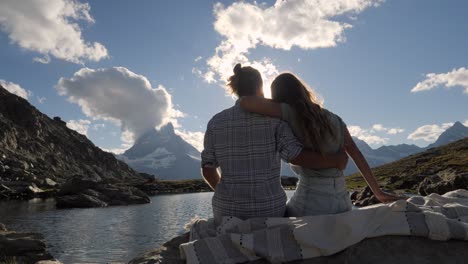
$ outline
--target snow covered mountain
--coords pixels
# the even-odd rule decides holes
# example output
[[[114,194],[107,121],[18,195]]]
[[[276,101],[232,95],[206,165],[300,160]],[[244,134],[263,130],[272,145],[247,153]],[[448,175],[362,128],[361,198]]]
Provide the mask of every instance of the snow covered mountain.
[[[172,180],[200,178],[200,152],[191,145],[185,141],[179,136],[175,134],[173,124],[169,124],[163,127],[159,130],[153,129],[149,131],[139,138],[131,148],[121,155],[116,157],[125,162],[130,166],[137,171],[155,175],[158,179],[168,179]]]
[[[146,133],[136,141],[135,145],[123,154],[116,157],[125,162],[137,171],[152,174],[161,179],[169,179],[174,180],[200,178],[200,152],[191,145],[175,134],[173,124],[169,124],[159,130],[152,129]],[[371,167],[375,167],[387,163],[395,161],[407,156],[421,152],[429,148],[444,145],[468,136],[468,128],[459,122],[456,122],[453,126],[440,135],[436,142],[425,148],[421,148],[415,145],[404,144],[387,146],[382,146],[376,149],[372,149],[365,141],[355,138],[354,139],[358,147],[366,158]],[[281,174],[284,176],[295,176],[289,165],[283,162]],[[345,171],[345,175],[349,175],[358,171],[353,161],[350,161]]]

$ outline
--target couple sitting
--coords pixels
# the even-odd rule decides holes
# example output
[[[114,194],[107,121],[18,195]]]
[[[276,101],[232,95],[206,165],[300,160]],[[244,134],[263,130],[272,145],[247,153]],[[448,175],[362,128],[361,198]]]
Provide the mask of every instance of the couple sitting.
[[[204,149],[202,153],[202,173],[205,180],[215,192],[212,201],[215,223],[220,221],[223,216],[234,216],[241,219],[264,217],[301,216],[324,214],[335,214],[351,210],[352,206],[346,186],[343,171],[347,163],[349,154],[354,161],[378,200],[387,203],[401,198],[384,192],[380,188],[365,159],[353,141],[345,124],[338,116],[321,107],[312,91],[308,90],[305,84],[292,74],[284,73],[275,78],[271,85],[272,100],[263,98],[263,83],[260,73],[252,67],[242,67],[238,63],[234,69],[234,75],[229,78],[228,85],[234,94],[239,97],[234,106],[217,114],[209,121],[204,140]],[[299,182],[292,198],[288,201],[280,180],[281,159],[290,163],[293,171],[299,175]]]

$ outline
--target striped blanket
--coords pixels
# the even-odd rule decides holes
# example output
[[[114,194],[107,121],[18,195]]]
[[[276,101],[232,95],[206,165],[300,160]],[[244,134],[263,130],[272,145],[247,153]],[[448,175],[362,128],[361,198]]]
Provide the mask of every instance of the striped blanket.
[[[330,255],[334,254],[366,238],[388,235],[401,235],[425,237],[435,240],[447,240],[451,239],[468,240],[468,190],[456,190],[443,195],[433,194],[425,197],[419,196],[412,197],[406,201],[402,200],[387,204],[380,204],[357,209],[342,214],[284,218],[253,218],[244,221],[234,217],[224,217],[221,225],[215,227],[213,219],[193,221],[190,232],[190,242],[180,245],[181,254],[188,264],[235,263],[242,263],[263,258],[273,263],[278,263]]]

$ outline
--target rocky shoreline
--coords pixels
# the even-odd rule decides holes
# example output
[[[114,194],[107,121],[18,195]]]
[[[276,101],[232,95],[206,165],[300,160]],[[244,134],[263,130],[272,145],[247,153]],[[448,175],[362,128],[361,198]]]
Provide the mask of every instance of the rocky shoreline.
[[[20,233],[13,231],[9,231],[4,225],[0,223],[0,263],[26,263],[49,264],[59,264],[60,262],[55,259],[48,251],[42,235],[38,233]]]
[[[80,175],[75,175],[62,184],[55,183],[46,191],[38,187],[33,183],[29,185],[25,183],[18,184],[10,182],[6,183],[8,186],[0,184],[0,200],[26,200],[36,198],[46,198],[55,197],[57,208],[77,208],[100,207],[119,205],[144,204],[150,202],[150,196],[165,194],[195,193],[200,192],[213,192],[203,179],[191,180],[181,180],[177,181],[165,180],[159,180],[150,175],[141,174],[148,180],[133,183],[129,182],[123,183],[119,181],[105,180],[97,180]],[[294,189],[298,179],[294,177],[282,177],[282,183],[285,189]]]

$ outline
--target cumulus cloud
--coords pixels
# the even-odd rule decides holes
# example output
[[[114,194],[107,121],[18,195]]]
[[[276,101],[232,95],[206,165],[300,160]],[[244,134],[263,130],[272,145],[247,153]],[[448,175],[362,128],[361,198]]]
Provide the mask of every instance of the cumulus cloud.
[[[389,128],[385,127],[381,124],[374,124],[371,131],[374,132],[372,131],[382,132],[386,132],[388,134],[392,135],[404,132],[404,129],[398,128]]]
[[[468,120],[465,120],[463,124],[464,126],[468,127]]]
[[[460,87],[464,89],[464,93],[468,95],[468,70],[463,67],[458,69],[454,69],[450,72],[446,73],[439,73],[441,74],[431,73],[427,74],[425,80],[416,84],[416,86],[412,88],[411,92],[413,93],[422,91],[431,90],[435,88],[440,86],[444,86],[447,88],[456,87]]]
[[[90,14],[90,7],[88,3],[83,3],[73,0],[2,0],[0,3],[0,30],[4,31],[9,37],[12,42],[27,50],[39,53],[41,56],[34,58],[35,62],[46,63],[50,62],[50,56],[75,63],[83,63],[83,60],[98,61],[108,56],[107,49],[101,44],[97,42],[92,43],[83,39],[79,21],[83,21],[87,23],[93,23],[94,21]]]
[[[332,47],[345,40],[344,31],[352,27],[350,23],[339,21],[338,17],[343,20],[346,16],[350,17],[360,13],[369,7],[378,5],[383,0],[331,0],[323,1],[291,0],[287,1],[277,0],[273,6],[266,6],[262,4],[242,2],[237,2],[226,7],[220,3],[215,4],[214,9],[215,20],[214,25],[215,30],[224,38],[215,51],[215,55],[207,60],[208,69],[204,75],[205,80],[211,83],[221,81],[223,84],[232,73],[233,66],[238,63],[249,65],[259,69],[266,81],[278,73],[277,67],[272,63],[271,59],[266,58],[254,61],[250,61],[247,56],[250,50],[262,45],[278,49],[288,50],[295,46],[304,49],[312,49]]]
[[[455,123],[444,123],[440,125],[435,124],[429,125],[425,125],[418,128],[414,131],[408,136],[408,139],[413,140],[423,140],[427,142],[433,142],[447,129],[451,127]]]
[[[84,135],[87,136],[87,134],[91,121],[89,120],[81,119],[79,120],[69,120],[67,123],[67,127],[78,132],[79,133]]]
[[[125,145],[130,147],[134,140],[149,130],[163,125],[184,114],[174,109],[171,96],[163,86],[153,88],[151,84],[145,76],[139,75],[123,67],[114,67],[94,70],[96,69],[83,68],[78,71],[70,78],[61,78],[56,86],[58,93],[63,96],[67,96],[70,102],[78,104],[81,108],[84,114],[94,120],[107,120],[120,125],[123,133],[121,138]]]
[[[406,130],[399,128],[391,128],[387,130],[387,133],[392,135],[404,132]]]
[[[365,141],[367,143],[373,145],[385,144],[388,142],[389,138],[387,138],[381,137],[375,134],[375,130],[371,129],[365,129],[359,126],[352,125],[347,127],[349,131],[352,136],[360,139]]]
[[[27,100],[32,94],[32,92],[24,89],[19,85],[15,83],[6,81],[1,79],[0,80],[0,85],[5,88],[5,89],[11,93],[21,97]]]
[[[201,152],[202,151],[204,147],[203,148],[204,133],[202,132],[195,132],[178,129],[176,129],[175,132],[178,135],[187,142],[193,146],[198,150]]]

